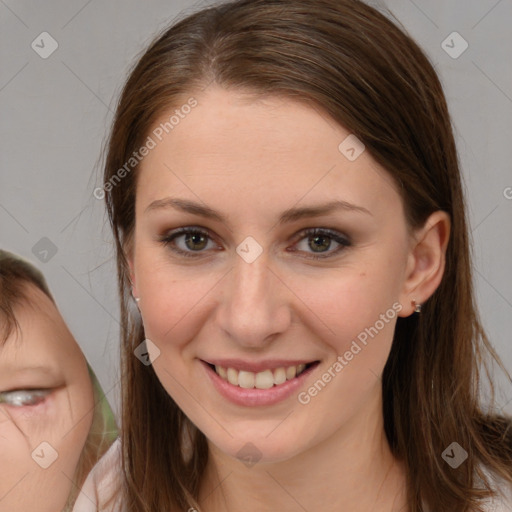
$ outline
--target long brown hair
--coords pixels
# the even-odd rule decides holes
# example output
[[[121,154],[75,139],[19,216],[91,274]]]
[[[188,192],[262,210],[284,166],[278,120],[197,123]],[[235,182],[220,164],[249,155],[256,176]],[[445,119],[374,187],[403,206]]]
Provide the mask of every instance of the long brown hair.
[[[411,512],[422,511],[422,502],[437,512],[482,511],[482,499],[492,496],[492,484],[481,470],[482,465],[512,483],[512,438],[509,419],[481,408],[478,393],[482,364],[490,375],[485,361],[494,359],[506,373],[479,322],[472,284],[472,265],[464,200],[457,154],[449,114],[441,84],[429,60],[411,38],[381,13],[357,0],[242,0],[217,5],[186,16],[164,31],[148,48],[132,70],[121,94],[106,151],[104,179],[105,198],[116,246],[122,325],[122,433],[124,480],[123,496],[130,511],[186,510],[195,505],[208,455],[205,436],[192,428],[189,421],[161,385],[151,366],[143,366],[132,353],[145,337],[140,318],[130,312],[130,284],[126,256],[133,235],[137,165],[125,166],[147,139],[155,119],[213,82],[223,87],[305,101],[329,115],[363,141],[368,151],[399,185],[409,229],[420,228],[432,212],[445,210],[451,218],[451,238],[447,248],[445,272],[440,286],[423,307],[422,314],[398,319],[392,347],[382,378],[383,410],[386,434],[393,454],[404,462],[407,472],[407,492]],[[468,452],[469,459],[455,471],[440,456],[454,440]],[[184,460],[181,431],[188,426],[194,434],[192,459]],[[494,405],[494,389],[491,382],[491,401]],[[476,478],[481,478],[484,486],[476,485]]]

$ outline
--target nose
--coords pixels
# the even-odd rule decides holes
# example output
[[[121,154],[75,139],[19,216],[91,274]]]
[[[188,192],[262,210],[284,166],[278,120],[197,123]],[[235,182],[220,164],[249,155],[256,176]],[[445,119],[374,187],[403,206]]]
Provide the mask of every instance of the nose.
[[[273,268],[269,266],[268,259],[265,252],[254,261],[249,263],[242,258],[236,255],[233,269],[227,276],[221,295],[217,313],[218,326],[222,329],[227,337],[240,346],[252,349],[264,348],[280,334],[288,329],[291,322],[290,299],[290,292]]]

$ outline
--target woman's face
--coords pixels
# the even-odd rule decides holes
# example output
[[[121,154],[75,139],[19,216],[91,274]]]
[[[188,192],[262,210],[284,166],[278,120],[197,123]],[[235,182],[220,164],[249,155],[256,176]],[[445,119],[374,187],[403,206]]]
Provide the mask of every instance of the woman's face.
[[[390,176],[350,137],[350,133],[311,107],[286,99],[252,100],[240,93],[212,87],[196,97],[198,104],[159,140],[154,135],[175,111],[167,113],[156,121],[152,137],[156,143],[141,164],[136,196],[136,223],[130,260],[135,295],[140,297],[139,303],[154,369],[164,387],[198,428],[224,453],[269,461],[285,460],[317,445],[369,411],[379,417],[380,377],[390,350],[397,315],[411,315],[411,296],[406,288],[410,246],[402,202]]]
[[[20,333],[13,333],[0,348],[0,484],[0,510],[19,511],[36,510],[44,512],[54,512],[63,508],[71,490],[75,470],[91,425],[94,405],[92,386],[84,356],[52,301],[34,285],[27,285],[27,293],[30,304],[22,304],[16,307],[15,314],[20,327]]]

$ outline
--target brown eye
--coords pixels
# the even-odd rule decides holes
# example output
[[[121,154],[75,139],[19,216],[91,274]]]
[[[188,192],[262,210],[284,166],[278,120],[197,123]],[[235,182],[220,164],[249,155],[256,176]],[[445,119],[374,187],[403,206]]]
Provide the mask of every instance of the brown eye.
[[[201,233],[193,233],[185,235],[185,243],[188,248],[194,251],[204,249],[206,246],[209,238]]]
[[[163,244],[174,252],[181,256],[194,257],[201,256],[210,249],[218,248],[217,244],[213,242],[212,238],[208,232],[202,229],[195,227],[182,227],[169,233],[159,240],[163,243]]]
[[[299,251],[303,253],[305,258],[316,259],[328,258],[336,255],[352,245],[349,239],[336,231],[325,228],[315,228],[302,231],[299,236],[301,237],[292,250],[292,252]]]
[[[323,252],[331,247],[331,242],[330,238],[324,235],[318,235],[313,237],[309,237],[309,245],[314,252]]]

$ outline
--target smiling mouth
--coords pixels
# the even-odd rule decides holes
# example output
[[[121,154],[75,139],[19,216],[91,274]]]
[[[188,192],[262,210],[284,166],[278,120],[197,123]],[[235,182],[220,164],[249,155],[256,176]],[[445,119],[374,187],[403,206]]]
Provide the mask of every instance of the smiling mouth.
[[[265,370],[260,372],[253,372],[231,368],[226,368],[221,366],[208,363],[208,365],[220,378],[234,386],[246,389],[269,389],[299,377],[303,373],[310,368],[317,365],[320,361],[315,361],[311,363]]]

